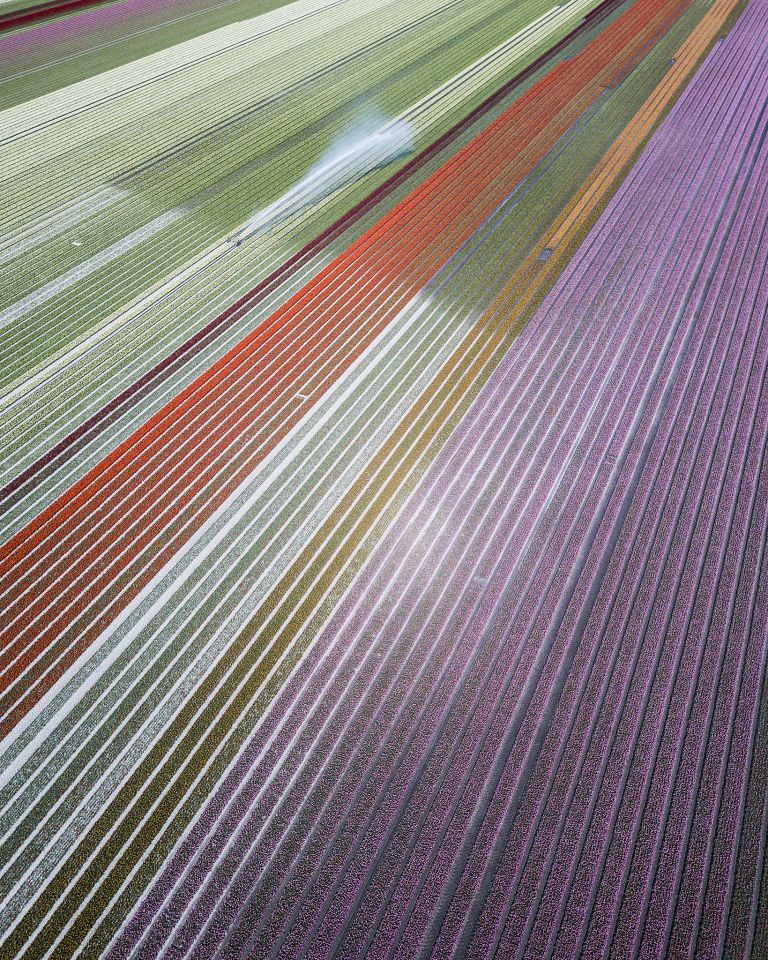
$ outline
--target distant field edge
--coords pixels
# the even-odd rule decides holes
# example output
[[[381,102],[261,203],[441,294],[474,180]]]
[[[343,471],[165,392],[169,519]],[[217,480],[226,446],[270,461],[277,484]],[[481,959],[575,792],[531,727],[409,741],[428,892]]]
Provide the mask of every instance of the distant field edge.
[[[35,4],[28,6],[17,5],[16,8],[0,14],[0,34],[36,21],[62,15],[85,7],[113,5],[120,0],[53,0],[53,2]]]

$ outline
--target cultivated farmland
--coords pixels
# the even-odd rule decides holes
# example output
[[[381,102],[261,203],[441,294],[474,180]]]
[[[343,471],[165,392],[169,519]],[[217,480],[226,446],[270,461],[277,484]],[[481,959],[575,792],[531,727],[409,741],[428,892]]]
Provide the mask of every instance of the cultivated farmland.
[[[112,0],[44,3],[0,2],[0,421],[0,951],[10,958],[521,958],[768,958],[768,457],[768,0],[213,0]]]

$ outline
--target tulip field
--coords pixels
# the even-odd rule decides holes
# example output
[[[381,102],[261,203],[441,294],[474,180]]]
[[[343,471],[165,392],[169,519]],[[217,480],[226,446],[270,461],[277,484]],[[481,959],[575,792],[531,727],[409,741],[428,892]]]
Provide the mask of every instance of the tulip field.
[[[762,960],[768,948],[768,0],[57,0],[3,0],[0,15],[0,953],[11,960],[311,960],[640,960]]]

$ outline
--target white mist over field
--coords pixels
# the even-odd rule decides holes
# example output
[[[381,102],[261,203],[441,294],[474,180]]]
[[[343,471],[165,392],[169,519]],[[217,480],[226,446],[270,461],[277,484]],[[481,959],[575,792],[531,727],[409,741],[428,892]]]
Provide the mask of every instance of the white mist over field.
[[[244,234],[271,228],[288,217],[316,203],[343,187],[376,169],[412,152],[414,148],[414,130],[409,122],[401,119],[382,124],[382,118],[370,113],[335,140],[322,157],[302,179],[271,204],[257,213],[245,226]]]

